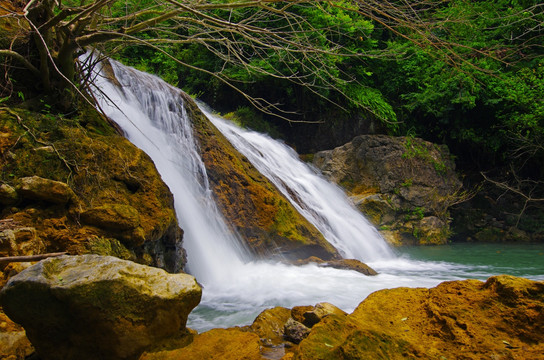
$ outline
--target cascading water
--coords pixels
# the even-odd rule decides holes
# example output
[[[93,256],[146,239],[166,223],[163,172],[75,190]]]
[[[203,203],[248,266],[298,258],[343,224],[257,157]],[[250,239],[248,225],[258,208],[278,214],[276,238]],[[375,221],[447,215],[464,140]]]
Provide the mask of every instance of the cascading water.
[[[272,182],[306,219],[308,219],[345,258],[355,258],[366,262],[390,258],[394,256],[392,251],[376,230],[360,212],[355,209],[343,191],[335,185],[318,176],[314,170],[300,160],[294,150],[264,134],[242,130],[230,122],[209,112],[205,107],[200,107],[208,117],[236,148],[241,153],[246,156],[255,167]]]
[[[116,81],[97,75],[95,81],[97,99],[102,110],[123,129],[128,139],[151,157],[163,179],[173,193],[179,222],[184,231],[184,245],[188,255],[188,269],[204,287],[202,302],[189,317],[189,326],[199,330],[250,323],[258,313],[268,307],[306,305],[327,300],[349,312],[370,293],[379,289],[403,286],[433,286],[442,281],[476,276],[483,277],[489,274],[483,268],[471,269],[451,263],[414,261],[393,256],[392,252],[361,215],[357,213],[341,191],[318,176],[308,167],[299,161],[293,151],[263,135],[241,130],[216,117],[211,116],[214,123],[253,164],[268,177],[323,234],[329,241],[348,257],[363,259],[381,273],[377,276],[367,277],[355,272],[321,267],[313,264],[298,267],[253,260],[228,228],[213,202],[204,166],[198,152],[190,121],[186,116],[180,92],[157,78],[111,61]]]
[[[221,281],[229,268],[235,269],[248,260],[248,255],[240,245],[241,243],[228,229],[214,204],[208,184],[205,167],[198,152],[190,121],[187,118],[179,90],[152,76],[121,65],[111,60],[116,79],[123,87],[119,87],[102,76],[96,76],[95,84],[105,96],[97,96],[103,111],[122,128],[129,140],[142,149],[152,158],[165,183],[169,186],[174,196],[175,209],[181,225],[185,232],[184,239],[198,239],[198,241],[185,241],[184,246],[189,254],[187,268],[202,282]]]

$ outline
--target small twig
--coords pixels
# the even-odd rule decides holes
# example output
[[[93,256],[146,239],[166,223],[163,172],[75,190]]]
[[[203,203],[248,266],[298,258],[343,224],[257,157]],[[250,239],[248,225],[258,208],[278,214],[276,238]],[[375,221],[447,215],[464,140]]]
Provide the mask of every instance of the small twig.
[[[4,108],[6,111],[16,118],[19,125],[25,129],[32,137],[36,142],[45,146],[51,146],[58,157],[64,164],[69,171],[69,173],[68,177],[69,177],[73,174],[72,166],[58,151],[55,146],[51,143],[45,142],[38,139],[33,133],[28,126],[26,126],[20,116],[8,108]],[[76,171],[78,170],[77,165],[75,165]]]
[[[42,260],[48,258],[52,257],[56,257],[69,254],[66,252],[60,252],[56,253],[49,253],[36,255],[22,256],[16,256],[0,257],[0,264],[2,264],[14,262],[33,262]]]

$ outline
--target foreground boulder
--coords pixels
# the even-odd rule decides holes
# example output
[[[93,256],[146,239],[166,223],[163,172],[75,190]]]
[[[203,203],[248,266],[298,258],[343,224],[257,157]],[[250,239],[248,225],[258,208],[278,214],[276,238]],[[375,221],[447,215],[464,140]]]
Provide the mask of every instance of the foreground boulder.
[[[285,359],[335,359],[409,359],[413,358],[440,359],[541,359],[544,352],[544,283],[510,276],[491,277],[486,283],[475,280],[445,282],[432,289],[416,288],[399,288],[375,292],[360,304],[353,313],[347,316],[330,315],[314,326],[306,339],[301,342],[297,350]]]
[[[22,325],[41,359],[45,360],[52,359],[135,359],[147,348],[166,338],[178,335],[185,327],[188,314],[200,301],[201,289],[192,276],[184,274],[169,274],[162,270],[107,256],[83,255],[79,256],[66,256],[44,260],[12,277],[0,293],[0,301],[6,314],[16,322]]]
[[[344,145],[333,150],[321,151],[314,156],[313,162],[328,179],[339,184],[347,190],[358,207],[379,229],[386,240],[395,245],[430,244],[441,244],[446,242],[450,234],[448,210],[449,206],[462,200],[463,195],[460,191],[462,185],[455,172],[455,166],[447,148],[414,137],[394,137],[382,135],[361,135]]]

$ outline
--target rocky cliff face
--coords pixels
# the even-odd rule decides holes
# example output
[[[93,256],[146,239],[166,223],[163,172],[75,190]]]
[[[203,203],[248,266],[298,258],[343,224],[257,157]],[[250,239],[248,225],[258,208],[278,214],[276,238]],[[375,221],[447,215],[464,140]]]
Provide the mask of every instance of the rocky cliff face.
[[[178,226],[173,207],[173,198],[148,156],[114,131],[94,109],[89,109],[72,119],[20,110],[0,109],[0,156],[1,160],[0,217],[0,256],[33,255],[47,252],[66,251],[72,254],[92,253],[109,254],[165,268],[171,271],[179,271],[184,263],[184,254],[181,246],[182,232]]]
[[[350,142],[333,150],[319,152],[314,157],[313,163],[320,169],[326,177],[344,187],[349,193],[359,208],[379,229],[384,237],[391,243],[396,245],[411,244],[440,244],[446,242],[449,234],[448,206],[458,201],[461,184],[454,171],[454,164],[447,149],[416,138],[408,137],[393,137],[382,135],[363,135],[355,138]]]
[[[280,254],[291,259],[305,258],[309,256],[316,256],[326,260],[338,257],[337,250],[326,241],[321,233],[300,214],[268,179],[258,172],[248,159],[239,153],[218,130],[200,111],[188,96],[185,101],[188,112],[194,123],[195,133],[200,145],[200,150],[205,164],[211,187],[220,209],[231,225],[243,238],[250,249],[258,256],[268,257]]]

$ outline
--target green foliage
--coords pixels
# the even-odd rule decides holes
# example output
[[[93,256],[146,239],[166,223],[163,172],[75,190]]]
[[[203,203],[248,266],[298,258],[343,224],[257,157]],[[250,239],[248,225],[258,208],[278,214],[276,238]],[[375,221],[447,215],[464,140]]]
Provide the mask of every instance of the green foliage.
[[[240,126],[244,128],[268,134],[272,137],[277,138],[281,138],[282,136],[280,132],[270,123],[265,121],[262,115],[254,108],[245,106],[247,107],[239,107],[235,112],[229,113],[224,115],[224,117],[234,122]]]

